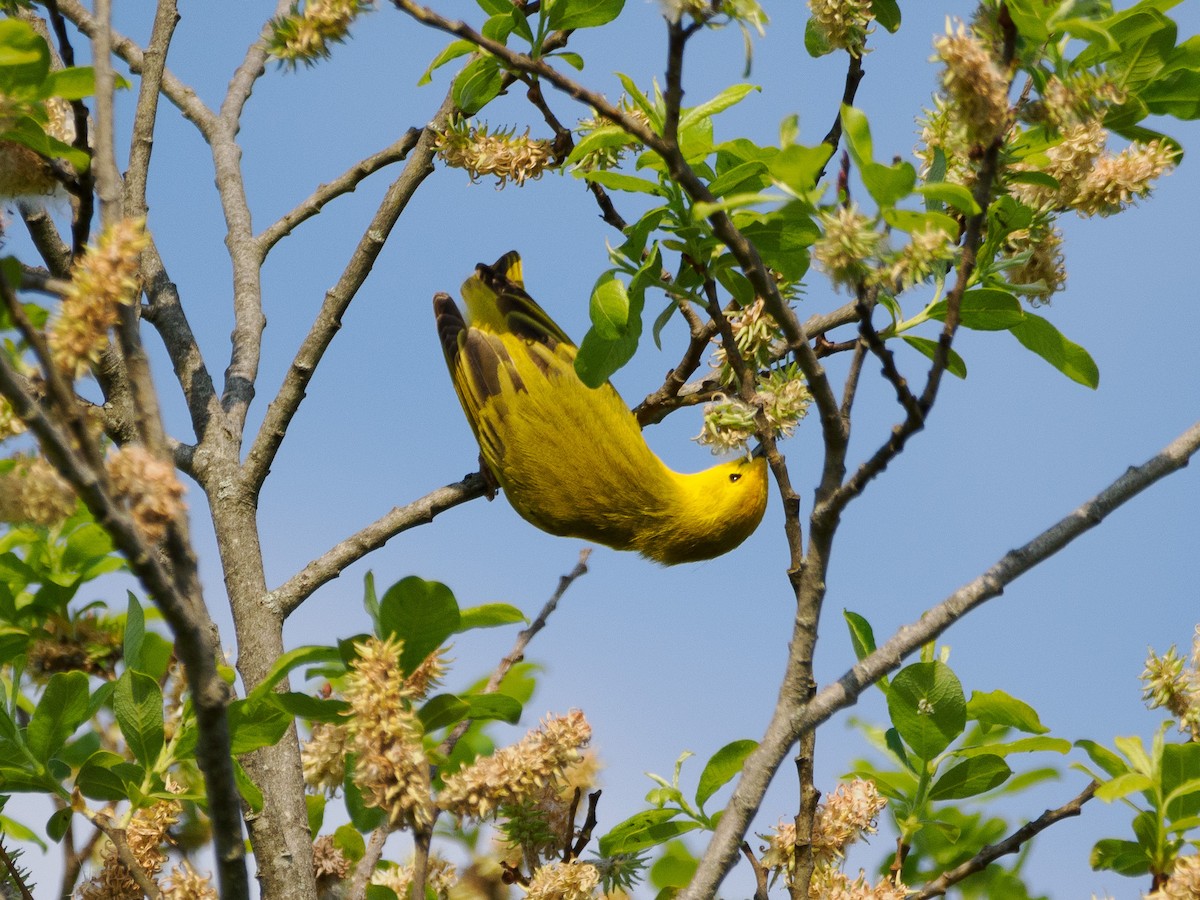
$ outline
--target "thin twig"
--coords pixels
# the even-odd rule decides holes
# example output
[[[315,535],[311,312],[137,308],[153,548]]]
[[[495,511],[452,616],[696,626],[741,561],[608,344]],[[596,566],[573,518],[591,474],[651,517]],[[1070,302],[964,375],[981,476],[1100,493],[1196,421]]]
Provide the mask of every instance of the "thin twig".
[[[597,810],[598,802],[603,790],[598,789],[588,794],[588,810],[584,823],[579,832],[578,837],[572,849],[572,858],[578,858],[585,848],[590,839],[595,827],[598,823]]]
[[[754,874],[756,885],[753,900],[768,900],[768,878],[767,871],[755,856],[749,842],[743,841],[740,848],[742,853],[748,861]]]
[[[439,488],[405,506],[395,508],[380,519],[340,542],[269,594],[263,601],[277,606],[285,617],[322,585],[338,577],[345,568],[383,545],[398,534],[418,525],[430,523],[441,512],[486,494],[488,490],[487,482],[481,474],[475,472],[459,482]]]
[[[416,144],[422,133],[421,129],[413,127],[391,145],[356,163],[339,176],[327,183],[319,185],[312,194],[258,235],[256,240],[264,257],[268,254],[271,248],[303,222],[317,215],[326,204],[340,196],[354,191],[360,183],[372,174],[389,165],[405,159]]]
[[[943,874],[913,895],[913,900],[923,900],[944,895],[951,886],[978,872],[982,871],[991,863],[1004,855],[1017,853],[1021,846],[1052,825],[1064,819],[1080,815],[1084,804],[1091,800],[1099,784],[1093,780],[1083,791],[1070,801],[1056,809],[1044,811],[1038,818],[1027,823],[1004,839],[995,844],[985,846],[972,858]]]
[[[353,878],[346,896],[346,900],[363,900],[367,887],[379,861],[382,857],[383,851],[390,832],[389,826],[385,823],[373,830],[370,836],[363,856],[356,865]]]

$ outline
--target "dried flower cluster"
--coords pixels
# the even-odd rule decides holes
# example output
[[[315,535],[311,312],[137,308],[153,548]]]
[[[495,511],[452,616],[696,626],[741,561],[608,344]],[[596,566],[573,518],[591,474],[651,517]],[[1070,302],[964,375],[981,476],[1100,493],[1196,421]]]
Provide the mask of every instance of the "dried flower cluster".
[[[774,318],[766,311],[764,301],[757,297],[752,303],[728,315],[727,317],[738,353],[747,366],[753,369],[764,369],[773,362],[772,343],[782,338],[782,332]],[[718,377],[722,384],[731,384],[735,382],[735,376],[729,365],[724,345],[719,342],[714,350],[712,365],[718,370]]]
[[[24,423],[17,415],[10,403],[4,398],[0,396],[0,442],[22,433],[26,430]],[[0,168],[4,164],[0,160]]]
[[[17,197],[53,194],[58,188],[58,182],[48,161],[38,153],[22,144],[8,140],[0,140],[0,197]],[[74,139],[74,125],[68,104],[59,98],[50,98],[45,101],[19,98],[0,94],[0,132],[8,131],[21,120],[32,120],[41,124],[47,135],[69,144]]]
[[[350,747],[356,755],[354,775],[355,782],[363,792],[365,804],[383,809],[393,828],[413,826],[428,827],[433,821],[430,769],[422,744],[423,729],[412,707],[412,701],[420,696],[406,680],[399,664],[402,642],[392,636],[385,640],[373,637],[357,645],[358,657],[351,665],[345,692],[352,714],[349,725]],[[426,675],[423,682],[427,686],[435,679]]]
[[[438,806],[462,818],[485,819],[503,806],[514,806],[539,797],[545,785],[557,783],[568,766],[580,758],[580,750],[590,739],[591,729],[582,712],[574,710],[564,716],[548,716],[539,729],[532,731],[516,744],[498,750],[489,756],[481,757],[445,778],[444,787],[438,797]]]
[[[14,458],[12,468],[0,476],[0,522],[33,524],[44,526],[54,526],[64,521],[76,509],[76,497],[72,489],[48,461],[40,457],[19,456]]]
[[[812,398],[802,373],[795,364],[786,366],[773,368],[756,377],[754,403],[748,403],[737,397],[717,393],[711,402],[705,405],[701,432],[693,438],[699,443],[710,447],[715,455],[744,450],[757,431],[757,414],[760,407],[763,411],[768,429],[774,436],[790,437],[799,423],[807,414]]]
[[[948,265],[956,259],[958,252],[957,244],[946,231],[933,225],[929,225],[911,234],[910,241],[887,259],[890,265],[880,270],[880,276],[886,280],[885,287],[890,291],[898,293],[931,278],[943,275],[947,270]]]
[[[1156,138],[1146,145],[1134,144],[1114,155],[1105,155],[1098,160],[1080,187],[1071,204],[1082,216],[1094,215],[1107,216],[1117,213],[1150,194],[1154,181],[1173,170],[1178,158],[1177,150]]]
[[[138,445],[128,445],[111,454],[106,461],[106,470],[116,492],[146,539],[154,543],[162,540],[170,523],[183,513],[185,506],[182,500],[184,490],[171,463],[155,458],[148,450]]]
[[[448,166],[466,170],[473,182],[484,176],[496,176],[496,188],[503,188],[509,180],[521,187],[528,179],[537,179],[553,161],[552,145],[550,141],[531,138],[528,131],[518,136],[513,128],[490,133],[487,123],[477,127],[462,119],[449,124],[436,138],[436,148],[439,156]]]
[[[125,829],[125,839],[134,858],[145,873],[152,878],[160,872],[168,857],[162,848],[168,829],[178,821],[181,805],[177,800],[162,800],[149,807],[136,810]],[[144,896],[133,876],[118,859],[115,846],[106,842],[102,855],[104,860],[102,870],[79,887],[75,894],[82,900],[136,900]],[[168,782],[168,788],[178,792],[177,787]]]
[[[310,787],[332,796],[341,788],[345,773],[345,757],[348,750],[348,725],[317,722],[313,725],[310,739],[302,748],[302,766],[304,782]]]
[[[313,871],[319,893],[323,896],[335,895],[335,889],[352,870],[352,863],[336,844],[333,835],[322,835],[315,840],[313,846]]]
[[[49,329],[48,342],[56,367],[67,377],[76,378],[86,372],[89,364],[97,360],[107,344],[109,330],[117,324],[120,306],[134,304],[140,287],[138,276],[139,255],[149,244],[142,220],[124,219],[109,227],[75,265],[69,287],[63,299],[59,313]]]
[[[844,49],[854,56],[861,56],[874,17],[871,0],[808,0],[812,25],[821,36],[828,47],[833,50]]]
[[[602,140],[573,162],[572,169],[582,171],[594,171],[612,169],[619,165],[627,152],[640,152],[644,146],[609,118],[597,113],[591,117],[580,120],[575,130],[584,138],[602,129],[607,129]],[[653,126],[645,112],[623,95],[617,105],[624,115],[636,120],[652,131]]]
[[[426,871],[426,890],[432,890],[438,900],[449,900],[452,890],[459,881],[455,865],[432,853],[427,860]],[[411,862],[403,866],[393,865],[374,871],[370,883],[389,888],[400,898],[407,897],[412,883],[414,867]]]
[[[1152,649],[1147,659],[1145,669],[1140,677],[1143,683],[1143,698],[1150,708],[1164,707],[1177,719],[1179,730],[1190,733],[1191,741],[1200,741],[1200,626],[1198,626],[1194,638],[1190,662],[1185,662],[1173,645],[1161,658]]]
[[[187,860],[172,869],[171,874],[160,884],[164,900],[218,900],[219,894],[212,882],[210,875],[197,873]]]
[[[840,785],[816,811],[811,839],[815,860],[815,866],[808,894],[813,899],[835,897],[850,900],[901,900],[909,890],[902,882],[885,879],[872,886],[861,872],[853,881],[839,869],[847,847],[864,835],[875,833],[878,815],[886,805],[886,799],[881,796],[873,781],[857,779]],[[781,823],[768,838],[769,844],[763,848],[761,863],[775,877],[782,875],[786,883],[790,884],[795,870],[796,831],[794,822]]]
[[[1154,892],[1146,896],[1146,900],[1196,900],[1200,895],[1200,855],[1179,856],[1175,861],[1174,867],[1167,881]]]
[[[960,125],[967,140],[972,144],[987,146],[1004,134],[1009,124],[1009,110],[1008,101],[1009,79],[996,60],[990,47],[960,22],[956,30],[948,26],[946,35],[937,39],[934,44],[937,55],[945,65],[941,80],[949,114]]]
[[[576,860],[569,862],[551,862],[541,867],[535,872],[526,888],[526,900],[591,900],[600,881],[599,871],[593,865]]]
[[[1062,249],[1062,234],[1058,229],[1047,225],[1038,225],[1012,232],[1008,235],[1006,249],[1010,258],[1015,261],[1019,260],[1018,264],[1006,270],[1006,275],[1014,290],[1023,295],[1035,306],[1048,304],[1052,295],[1062,290],[1066,283],[1067,277]]]
[[[279,61],[293,66],[301,62],[310,64],[331,54],[331,45],[345,41],[348,37],[351,24],[362,13],[372,8],[372,0],[306,0],[302,10],[296,2],[288,14],[271,22],[272,34],[268,41],[268,52]]]

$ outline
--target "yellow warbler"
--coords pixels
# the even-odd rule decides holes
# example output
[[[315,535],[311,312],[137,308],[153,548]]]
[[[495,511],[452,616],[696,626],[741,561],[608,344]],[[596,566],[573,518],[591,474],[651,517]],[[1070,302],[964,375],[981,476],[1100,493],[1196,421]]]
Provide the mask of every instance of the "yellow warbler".
[[[754,531],[763,516],[767,498],[766,464],[762,458],[733,460],[692,475],[673,472],[647,447],[635,418],[610,383],[591,389],[580,380],[573,368],[577,347],[524,289],[519,254],[510,251],[491,267],[481,264],[461,288],[471,320],[468,325],[452,299],[442,292],[433,297],[437,328],[454,386],[481,449],[481,457],[517,513],[540,529],[561,536],[581,538],[624,550],[633,550],[667,565],[712,558],[736,547]]]

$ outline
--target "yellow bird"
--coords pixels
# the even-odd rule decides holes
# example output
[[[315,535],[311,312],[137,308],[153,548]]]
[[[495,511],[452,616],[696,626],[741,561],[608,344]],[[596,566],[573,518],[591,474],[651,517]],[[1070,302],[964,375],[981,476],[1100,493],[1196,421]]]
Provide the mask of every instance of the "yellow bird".
[[[461,288],[471,320],[467,322],[450,296],[439,292],[433,300],[438,333],[456,392],[481,449],[481,459],[518,513],[536,527],[559,536],[580,538],[623,550],[633,550],[666,565],[714,558],[741,544],[759,525],[767,502],[766,463],[762,458],[732,460],[692,475],[673,472],[648,448],[635,418],[609,382],[593,390],[582,382],[574,370],[577,347],[524,289],[519,254],[510,251],[491,266],[481,264]]]

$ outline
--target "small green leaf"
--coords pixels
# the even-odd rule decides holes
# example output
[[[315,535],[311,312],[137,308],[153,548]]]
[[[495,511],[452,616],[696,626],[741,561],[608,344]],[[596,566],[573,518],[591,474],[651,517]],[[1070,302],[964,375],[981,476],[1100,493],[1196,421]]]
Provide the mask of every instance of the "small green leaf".
[[[1153,786],[1153,780],[1145,774],[1134,772],[1129,772],[1118,776],[1100,785],[1096,792],[1097,798],[1109,802],[1119,799],[1131,793],[1147,790]]]
[[[1064,739],[1048,737],[1031,737],[1007,742],[987,744],[975,747],[965,747],[954,751],[955,755],[961,757],[970,757],[989,753],[1001,756],[1006,756],[1015,753],[1038,752],[1055,752],[1061,754],[1067,754],[1071,747],[1070,742]]]
[[[872,0],[872,14],[875,20],[890,33],[897,33],[901,24],[901,12],[897,0]]]
[[[227,713],[232,751],[235,756],[277,743],[282,737],[294,720],[292,715],[280,707],[273,694],[260,698],[234,700],[229,706]]]
[[[112,802],[130,798],[130,786],[141,785],[146,773],[142,767],[127,761],[124,757],[107,750],[99,750],[92,754],[81,767],[75,781],[75,786],[82,794],[90,799]]]
[[[661,854],[651,867],[649,873],[650,883],[658,889],[685,887],[691,880],[699,863],[683,841],[677,840],[666,843]]]
[[[323,699],[299,692],[284,692],[272,694],[272,701],[294,717],[300,717],[312,722],[335,722],[344,721],[344,714],[351,708],[346,701],[335,699]]]
[[[401,639],[404,644],[400,659],[401,670],[406,674],[413,672],[425,659],[459,629],[461,616],[454,595],[447,586],[438,582],[426,581],[416,576],[408,576],[389,588],[381,601],[380,624],[384,636],[394,636]]]
[[[1083,739],[1075,742],[1075,746],[1085,751],[1095,764],[1111,777],[1119,776],[1129,771],[1129,766],[1118,755],[1107,748],[1091,740]]]
[[[974,197],[969,190],[961,185],[945,182],[930,182],[916,186],[915,191],[926,199],[927,203],[931,201],[948,206],[970,215],[978,214],[981,210]]]
[[[242,797],[252,812],[261,813],[264,805],[264,797],[262,791],[254,782],[239,762],[233,759],[235,782]]]
[[[1163,748],[1160,760],[1162,790],[1167,799],[1166,813],[1173,821],[1200,813],[1200,743],[1190,742],[1185,744],[1167,743]]]
[[[577,71],[582,71],[585,65],[583,57],[580,54],[569,51],[557,51],[549,55],[552,58],[561,59]]]
[[[423,706],[416,712],[426,734],[454,725],[466,718],[469,711],[469,705],[455,695],[446,693],[434,696],[425,702]]]
[[[813,189],[818,176],[831,157],[833,150],[830,145],[823,143],[813,147],[793,145],[784,148],[767,162],[769,172],[776,182],[786,187],[796,194],[804,194]]]
[[[931,360],[935,358],[939,342],[921,337],[910,335],[902,335],[902,339],[908,344],[923,354]],[[949,353],[946,370],[957,377],[964,379],[967,377],[967,368],[965,362],[957,352],[951,346]]]
[[[616,19],[624,7],[624,0],[556,0],[549,8],[548,20],[551,28],[557,30],[569,30],[601,26]]]
[[[1044,359],[1069,378],[1085,386],[1095,389],[1099,384],[1099,371],[1095,362],[1085,349],[1066,338],[1048,321],[1030,312],[1024,312],[1024,319],[1010,330],[1021,344]]]
[[[505,722],[509,724],[516,724],[520,719],[522,711],[522,704],[516,699],[504,693],[495,692],[487,694],[470,694],[461,698],[469,704],[468,718],[475,720],[496,720]]]
[[[474,51],[476,45],[464,40],[456,40],[448,45],[434,57],[416,84],[420,86],[430,83],[432,74],[435,70],[456,58],[469,54]]]
[[[131,669],[142,670],[141,650],[145,634],[145,620],[143,611],[137,599],[132,592],[127,592],[128,599],[125,626],[123,655],[126,666]]]
[[[57,97],[67,100],[78,100],[92,95],[95,91],[95,80],[93,67],[88,66],[67,68],[49,73],[43,82],[41,93],[43,97]]]
[[[841,119],[850,154],[856,165],[861,170],[869,163],[873,161],[873,146],[868,119],[862,111],[848,105],[843,104],[841,111]]]
[[[1149,872],[1151,861],[1145,849],[1135,842],[1115,839],[1102,839],[1095,844],[1090,855],[1090,865],[1095,870],[1111,870],[1123,875],[1130,876],[1142,875]]]
[[[527,623],[528,619],[521,610],[509,604],[501,603],[489,603],[461,610],[458,634],[472,629],[496,627],[521,622]]]
[[[139,762],[148,767],[154,767],[164,742],[163,699],[158,682],[149,676],[133,670],[126,670],[117,681],[113,696],[113,710],[126,743]]]
[[[916,183],[916,170],[910,163],[904,162],[888,165],[872,162],[867,162],[861,166],[860,173],[864,184],[873,199],[883,208],[891,207],[912,193]]]
[[[963,732],[966,722],[966,704],[961,685],[949,666],[939,661],[914,663],[901,670],[893,679],[887,698],[889,713],[895,726],[907,745],[923,760],[932,760]]]
[[[74,811],[68,806],[57,810],[48,818],[45,828],[48,837],[56,843],[60,843],[68,831]]]
[[[701,809],[714,793],[736,776],[741,770],[745,760],[758,745],[756,741],[744,739],[731,742],[718,750],[707,762],[701,774],[695,796],[696,805]]]
[[[872,627],[866,618],[849,610],[843,610],[843,616],[849,628],[853,649],[857,660],[862,661],[876,649],[876,645]]]
[[[463,114],[469,116],[478,112],[501,92],[503,85],[503,74],[499,67],[498,61],[492,56],[477,58],[469,62],[455,79],[452,92],[453,102]]]
[[[590,171],[584,173],[583,177],[589,181],[597,183],[604,187],[612,189],[635,193],[642,193],[660,196],[666,196],[666,192],[659,183],[634,176],[612,171]]]
[[[700,827],[697,821],[673,821],[680,813],[680,809],[648,809],[636,814],[617,825],[599,840],[600,856],[609,857],[619,853],[632,853],[667,841]]]
[[[285,653],[276,659],[261,681],[249,694],[247,699],[261,699],[271,692],[293,670],[304,665],[338,662],[341,658],[337,647],[312,645],[300,647]]]
[[[611,270],[601,275],[593,288],[590,299],[590,316],[593,330],[604,340],[614,340],[625,336],[629,330],[630,306],[629,296],[625,284],[617,278],[615,272]]]
[[[953,767],[940,776],[934,783],[930,792],[930,798],[936,801],[943,800],[962,799],[979,795],[1003,783],[1013,773],[1006,762],[999,756],[984,754],[967,760]]]
[[[324,819],[326,804],[326,797],[324,793],[316,794],[306,794],[305,799],[308,825],[312,835],[319,835]]]
[[[1014,330],[1025,322],[1028,314],[1023,311],[1017,298],[1006,291],[988,288],[982,288],[967,291],[963,294],[959,312],[961,326],[977,330]],[[947,301],[943,300],[930,307],[928,314],[933,319],[944,320],[948,311]]]
[[[1050,730],[1041,723],[1036,711],[1029,705],[1000,690],[987,693],[974,691],[968,704],[968,717],[987,727],[1011,727],[1030,734],[1045,734]]]
[[[940,230],[952,240],[957,238],[959,230],[958,224],[952,217],[937,211],[920,212],[889,207],[881,210],[881,215],[885,222],[893,228],[911,234],[915,234],[932,230]]]
[[[712,99],[695,107],[685,110],[681,115],[678,128],[682,131],[697,123],[737,104],[751,92],[761,91],[761,88],[755,85],[742,83],[730,86]]]
[[[54,756],[80,724],[85,720],[88,707],[88,678],[82,671],[55,673],[50,679],[43,694],[34,710],[26,730],[26,741],[29,751],[35,758],[44,763]]]

